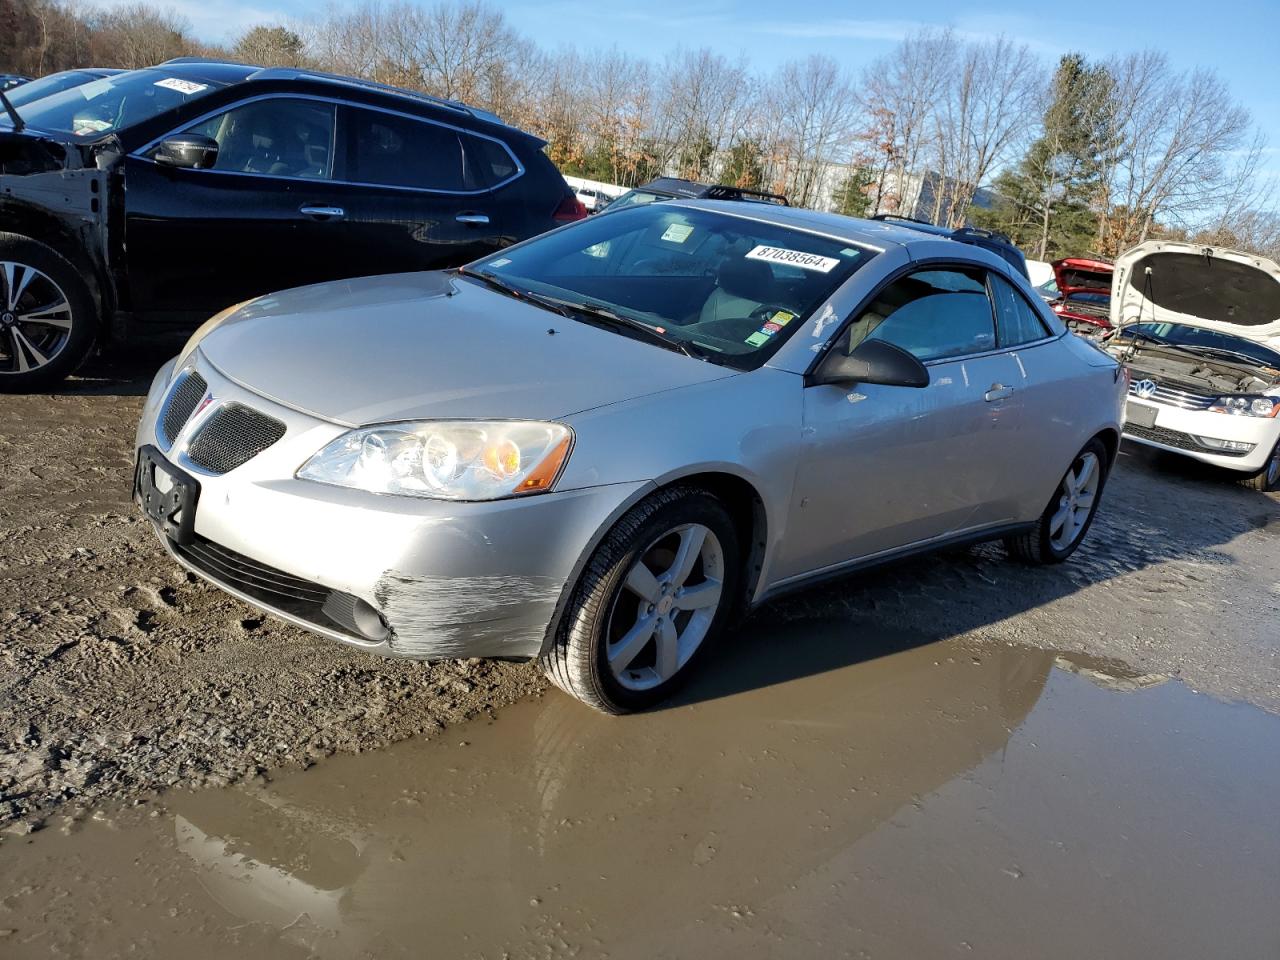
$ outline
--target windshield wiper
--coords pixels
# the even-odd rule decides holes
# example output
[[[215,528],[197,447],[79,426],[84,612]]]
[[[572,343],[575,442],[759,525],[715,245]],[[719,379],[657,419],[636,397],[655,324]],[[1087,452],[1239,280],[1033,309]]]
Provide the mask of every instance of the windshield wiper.
[[[490,287],[516,299],[523,300],[542,307],[569,319],[573,319],[573,313],[563,305],[551,298],[547,298],[511,284],[490,273],[458,269],[460,275],[479,281]]]
[[[1242,352],[1232,350],[1227,348],[1208,346],[1195,348],[1201,351],[1236,358],[1256,366],[1265,366],[1264,362],[1258,358]]]
[[[0,90],[0,103],[10,118],[12,123],[14,132],[21,132],[25,125],[23,120],[2,90]]]
[[[655,326],[622,313],[617,312],[603,305],[587,301],[579,301],[548,297],[541,297],[546,301],[552,302],[565,308],[604,323],[641,333],[650,342],[676,351],[695,359],[708,359],[708,353],[687,340],[669,336]]]

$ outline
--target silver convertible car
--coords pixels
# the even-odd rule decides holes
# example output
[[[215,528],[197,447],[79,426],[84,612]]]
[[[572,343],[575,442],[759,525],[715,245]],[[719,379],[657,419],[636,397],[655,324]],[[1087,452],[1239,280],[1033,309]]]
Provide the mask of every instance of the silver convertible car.
[[[644,707],[671,693],[735,617],[781,592],[906,554],[962,542],[1003,539],[1012,555],[1034,564],[1064,561],[1087,533],[1118,446],[1127,381],[1117,361],[1066,331],[1027,284],[994,254],[904,227],[788,208],[693,200],[643,206],[561,228],[455,271],[393,275],[306,287],[240,304],[211,319],[154,379],[137,433],[136,498],[177,561],[232,594],[318,634],[382,654],[418,658],[539,658],[555,684],[598,709],[619,713]]]

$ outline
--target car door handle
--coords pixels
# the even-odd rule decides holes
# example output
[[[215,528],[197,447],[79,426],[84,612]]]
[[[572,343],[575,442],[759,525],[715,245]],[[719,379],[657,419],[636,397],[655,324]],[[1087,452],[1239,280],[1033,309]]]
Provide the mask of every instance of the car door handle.
[[[343,208],[335,206],[329,206],[308,204],[300,207],[299,212],[305,216],[318,220],[332,220],[341,219],[345,216],[345,212]]]
[[[488,225],[490,222],[488,215],[481,213],[462,213],[455,216],[455,221],[460,224],[477,225]]]
[[[1014,391],[1012,387],[1005,386],[996,382],[984,395],[984,400],[988,402],[1004,399],[1011,397]]]

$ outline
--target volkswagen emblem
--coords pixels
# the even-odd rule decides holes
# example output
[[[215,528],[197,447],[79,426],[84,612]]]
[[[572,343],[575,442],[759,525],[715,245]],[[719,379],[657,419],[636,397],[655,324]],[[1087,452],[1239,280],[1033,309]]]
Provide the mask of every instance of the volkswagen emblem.
[[[1157,385],[1152,379],[1144,379],[1139,381],[1135,384],[1134,391],[1136,396],[1142,399],[1150,399],[1156,393]]]

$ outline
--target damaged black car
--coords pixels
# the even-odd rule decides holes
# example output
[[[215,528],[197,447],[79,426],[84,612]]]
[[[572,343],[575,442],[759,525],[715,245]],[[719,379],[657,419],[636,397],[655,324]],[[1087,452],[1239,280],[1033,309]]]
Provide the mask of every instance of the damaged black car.
[[[227,306],[279,290],[326,280],[456,266],[584,214],[542,148],[544,142],[476,108],[387,86],[309,71],[187,59],[101,78],[19,106],[0,104],[0,392],[43,389],[71,373],[98,343],[147,335],[183,334]]]

